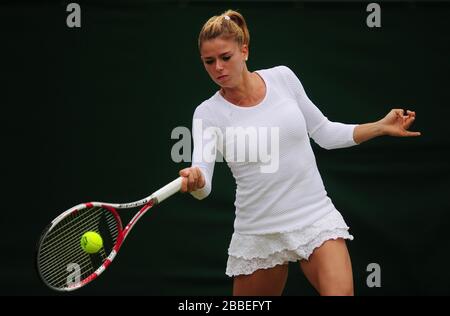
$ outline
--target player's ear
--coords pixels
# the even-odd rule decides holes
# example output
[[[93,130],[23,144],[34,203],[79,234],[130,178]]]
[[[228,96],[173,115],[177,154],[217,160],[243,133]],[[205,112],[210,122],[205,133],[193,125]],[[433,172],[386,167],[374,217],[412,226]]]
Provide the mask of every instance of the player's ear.
[[[243,44],[241,48],[241,51],[243,59],[246,61],[248,60],[248,56],[249,52],[248,47],[246,44]]]
[[[242,59],[247,60],[248,58],[248,46],[246,44],[242,44],[240,48]]]

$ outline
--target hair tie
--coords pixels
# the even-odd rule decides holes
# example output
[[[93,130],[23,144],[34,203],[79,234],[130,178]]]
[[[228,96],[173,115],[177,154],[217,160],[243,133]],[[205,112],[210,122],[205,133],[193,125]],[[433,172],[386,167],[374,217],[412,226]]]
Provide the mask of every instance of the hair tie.
[[[229,20],[230,20],[230,18],[227,14],[226,16],[225,14],[224,19]]]

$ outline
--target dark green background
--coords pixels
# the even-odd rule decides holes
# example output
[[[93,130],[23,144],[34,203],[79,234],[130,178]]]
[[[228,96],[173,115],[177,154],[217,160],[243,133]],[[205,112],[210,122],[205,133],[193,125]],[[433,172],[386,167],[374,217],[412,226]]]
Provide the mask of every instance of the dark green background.
[[[314,145],[317,162],[329,195],[348,223],[356,240],[348,243],[353,264],[356,295],[450,295],[449,254],[450,185],[449,146],[450,5],[446,3],[382,3],[382,28],[373,30],[366,26],[366,3],[243,2],[215,3],[182,1],[166,3],[143,1],[82,1],[82,28],[70,30],[66,25],[66,2],[7,2],[0,6],[2,66],[3,185],[0,294],[54,294],[39,282],[34,267],[34,247],[41,231],[52,218],[77,203],[92,200],[124,202],[140,199],[173,179],[188,163],[176,164],[171,159],[171,131],[178,126],[190,127],[194,108],[218,89],[203,69],[197,49],[197,33],[208,18],[229,8],[238,9],[246,17],[251,34],[249,70],[287,65],[297,73],[310,97],[330,120],[348,123],[364,123],[381,119],[392,107],[416,110],[417,120],[412,129],[423,132],[420,138],[379,138],[355,147],[328,151]],[[232,280],[225,275],[228,244],[233,230],[235,186],[226,164],[216,164],[212,195],[201,202],[181,193],[160,205],[138,223],[110,269],[94,283],[80,290],[76,294],[227,295],[231,293]],[[295,264],[291,264],[285,295],[316,295]],[[366,266],[373,261],[381,266],[381,288],[368,288]]]

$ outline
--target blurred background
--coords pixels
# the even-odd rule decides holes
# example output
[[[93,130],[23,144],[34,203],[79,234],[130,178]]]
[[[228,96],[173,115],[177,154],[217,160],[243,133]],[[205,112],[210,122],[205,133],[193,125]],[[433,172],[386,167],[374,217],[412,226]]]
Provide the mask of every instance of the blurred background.
[[[178,139],[171,139],[171,131],[178,126],[191,127],[192,114],[197,106],[218,90],[203,68],[197,48],[197,37],[204,21],[230,8],[240,11],[247,20],[251,36],[248,66],[251,71],[281,65],[289,66],[301,80],[308,95],[330,120],[346,123],[366,123],[381,119],[392,107],[416,110],[417,118],[411,130],[423,132],[420,138],[398,138],[382,137],[351,148],[327,151],[312,143],[319,169],[329,196],[345,219],[355,240],[347,243],[352,259],[356,295],[450,295],[449,261],[450,179],[449,138],[450,2],[381,1],[381,28],[369,28],[366,24],[368,2],[250,1],[221,2],[209,1],[92,0],[75,2],[81,5],[81,28],[69,28],[66,24],[68,1],[3,1],[0,5],[0,23],[2,58],[1,108],[3,185],[0,218],[2,226],[0,288],[1,295],[54,295],[39,280],[34,267],[35,245],[43,228],[59,213],[80,202],[92,201],[127,202],[142,198],[177,177],[179,170],[191,164],[172,162],[171,149]],[[212,192],[207,199],[199,201],[186,194],[178,194],[149,213],[138,223],[110,268],[95,282],[76,292],[85,295],[230,295],[233,281],[225,275],[228,245],[233,231],[235,184],[225,163],[216,163]],[[291,265],[285,295],[317,295],[295,263]],[[366,282],[371,272],[366,269],[371,262],[381,267],[381,287],[368,287]]]

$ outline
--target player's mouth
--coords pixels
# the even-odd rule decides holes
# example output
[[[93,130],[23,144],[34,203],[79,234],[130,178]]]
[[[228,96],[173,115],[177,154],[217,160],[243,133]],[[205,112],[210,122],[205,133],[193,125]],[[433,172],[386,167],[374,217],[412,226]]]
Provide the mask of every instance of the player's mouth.
[[[228,78],[228,75],[222,75],[218,77],[217,76],[217,80],[222,81]]]

